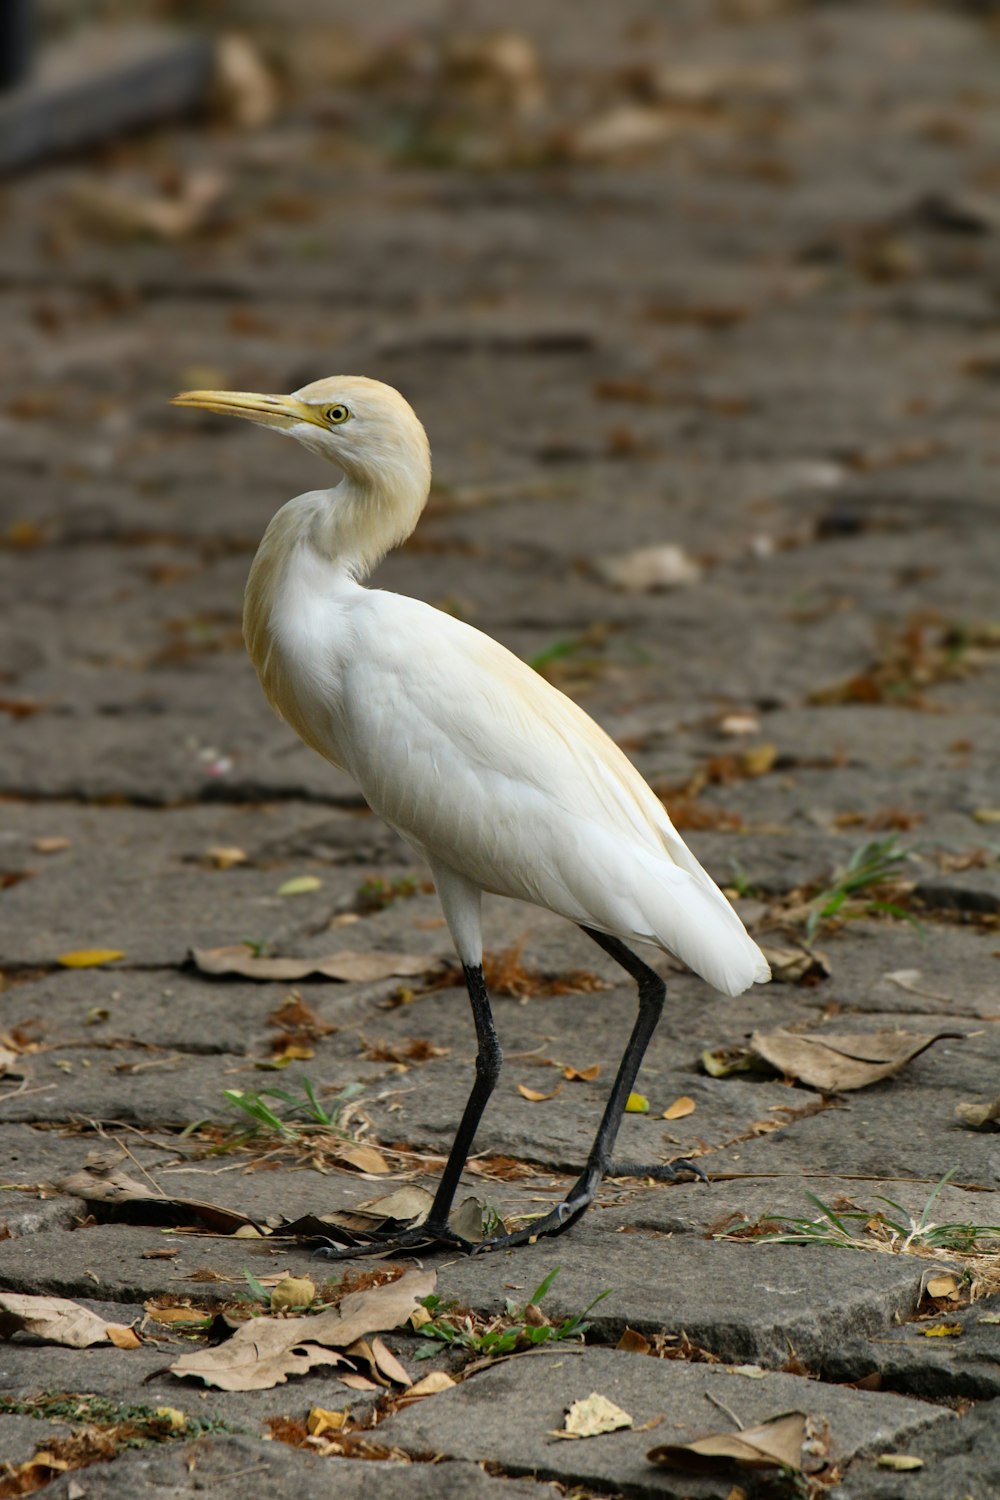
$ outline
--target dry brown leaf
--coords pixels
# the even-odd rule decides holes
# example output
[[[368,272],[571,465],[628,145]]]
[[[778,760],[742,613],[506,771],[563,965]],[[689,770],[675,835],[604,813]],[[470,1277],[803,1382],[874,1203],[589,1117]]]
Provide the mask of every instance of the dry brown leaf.
[[[215,1348],[201,1349],[186,1354],[170,1367],[174,1375],[197,1377],[209,1385],[228,1390],[268,1389],[317,1366],[343,1364],[345,1349],[367,1334],[392,1329],[407,1321],[420,1301],[433,1293],[437,1277],[434,1272],[410,1271],[396,1281],[345,1296],[338,1307],[306,1318],[255,1318],[240,1326],[229,1341]],[[363,1377],[343,1378],[352,1386]]]
[[[617,1349],[626,1352],[644,1354],[651,1354],[652,1346],[649,1340],[643,1335],[630,1327],[626,1327],[616,1346]]]
[[[191,956],[201,972],[213,975],[235,974],[263,981],[293,981],[316,975],[343,982],[372,982],[388,978],[423,975],[438,966],[439,961],[435,956],[382,952],[362,952],[344,950],[317,958],[256,957],[245,943],[209,949],[194,949]]]
[[[679,1096],[663,1113],[662,1119],[673,1120],[683,1118],[695,1112],[696,1104],[694,1100],[687,1096]]]
[[[376,1336],[371,1340],[371,1351],[375,1365],[381,1373],[397,1384],[407,1387],[412,1386],[412,1379],[395,1355],[387,1348],[382,1339]]]
[[[575,1401],[568,1409],[560,1435],[581,1439],[633,1427],[633,1418],[621,1408],[600,1393],[593,1392],[586,1398]]]
[[[132,1330],[113,1324],[76,1302],[67,1299],[11,1293],[0,1293],[0,1338],[8,1339],[20,1331],[62,1346],[80,1349],[107,1342],[117,1343],[120,1336]],[[123,1343],[119,1347],[137,1347],[140,1341],[132,1335],[136,1343]],[[112,1337],[112,1327],[116,1336]]]
[[[31,846],[36,853],[51,854],[64,851],[72,847],[72,840],[65,836],[43,836],[33,840]]]
[[[594,1081],[600,1076],[602,1069],[600,1064],[595,1064],[583,1069],[577,1069],[567,1065],[563,1069],[563,1077],[569,1081]]]
[[[444,1371],[434,1371],[424,1377],[405,1392],[404,1402],[440,1393],[453,1387],[458,1383]]]
[[[91,222],[103,231],[126,236],[141,234],[168,241],[181,239],[204,227],[215,214],[229,184],[225,174],[211,168],[200,168],[182,175],[171,192],[142,191],[93,180],[76,180],[73,196],[77,206]]]
[[[959,1293],[960,1281],[958,1276],[952,1273],[943,1273],[930,1277],[926,1283],[925,1290],[930,1297],[935,1299],[946,1298],[950,1299],[957,1298]]]
[[[330,1216],[349,1227],[365,1228],[380,1227],[390,1222],[406,1226],[418,1225],[425,1220],[433,1202],[433,1195],[426,1190],[415,1185],[407,1184],[391,1193],[376,1199],[366,1201],[347,1211]]]
[[[938,1323],[917,1330],[923,1337],[960,1337],[963,1333],[963,1325],[959,1323]]]
[[[895,1031],[848,1034],[802,1035],[781,1030],[771,1033],[754,1033],[750,1041],[753,1050],[780,1071],[824,1092],[836,1092],[856,1090],[892,1076],[937,1041],[944,1039],[964,1039],[964,1034],[951,1032],[929,1034]]]
[[[761,949],[770,966],[773,981],[789,983],[813,983],[829,977],[832,971],[826,955],[804,947],[796,946],[782,947],[761,945]]]
[[[236,846],[211,846],[206,850],[205,857],[216,869],[226,870],[248,862],[249,856],[245,850]]]
[[[374,1381],[357,1373],[347,1372],[338,1377],[344,1385],[351,1389],[370,1391],[377,1391],[382,1388]]]
[[[661,109],[627,103],[613,106],[605,112],[580,125],[559,143],[566,155],[572,159],[599,162],[637,155],[676,136],[677,126],[673,118]]]
[[[960,1101],[955,1107],[955,1113],[963,1123],[970,1128],[978,1130],[996,1128],[1000,1128],[1000,1094],[990,1102]]]
[[[753,1468],[776,1467],[802,1472],[804,1467],[802,1451],[807,1435],[807,1416],[800,1412],[791,1412],[776,1417],[752,1429],[714,1434],[683,1444],[664,1444],[647,1452],[648,1461],[670,1467],[678,1466],[711,1471],[735,1462]]]
[[[137,1223],[159,1224],[171,1226],[196,1224],[224,1235],[249,1230],[258,1235],[261,1231],[243,1214],[205,1202],[171,1197],[160,1193],[146,1184],[130,1177],[121,1168],[109,1168],[99,1154],[90,1156],[81,1171],[59,1180],[56,1184],[60,1191],[87,1201],[115,1205],[121,1217]]]
[[[316,1286],[309,1277],[299,1277],[283,1276],[271,1290],[270,1301],[271,1309],[275,1312],[298,1308],[308,1308],[316,1298]]]
[[[121,1349],[129,1349],[141,1347],[142,1340],[130,1326],[124,1325],[108,1324],[106,1330],[107,1336],[111,1343]]]
[[[230,123],[246,129],[257,129],[269,123],[277,111],[279,100],[276,82],[253,42],[238,32],[216,37],[215,75],[212,92],[215,109]]]
[[[386,1174],[391,1170],[389,1164],[379,1151],[368,1145],[353,1143],[342,1143],[330,1149],[334,1159],[367,1174],[377,1175]]]
[[[326,1409],[318,1406],[310,1409],[306,1421],[307,1430],[310,1435],[319,1437],[324,1435],[327,1431],[338,1431],[342,1429],[349,1415],[348,1410],[340,1411]]]
[[[543,1102],[554,1098],[560,1091],[562,1085],[558,1085],[550,1092],[546,1093],[532,1088],[522,1083],[517,1083],[517,1090],[520,1095],[529,1102]]]
[[[642,593],[693,585],[701,581],[703,568],[678,545],[662,544],[641,548],[621,554],[595,560],[596,571],[611,584],[625,592]]]

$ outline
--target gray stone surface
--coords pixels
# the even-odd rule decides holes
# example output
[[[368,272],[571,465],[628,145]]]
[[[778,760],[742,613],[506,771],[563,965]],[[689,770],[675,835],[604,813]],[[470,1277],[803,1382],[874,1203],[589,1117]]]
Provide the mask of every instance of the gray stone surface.
[[[8,476],[0,491],[0,1046],[17,1052],[0,1081],[0,1288],[83,1297],[132,1318],[153,1295],[216,1305],[268,1270],[317,1271],[305,1245],[198,1234],[55,1191],[96,1146],[160,1191],[243,1211],[261,1223],[352,1206],[410,1179],[432,1184],[471,1083],[475,1035],[461,987],[211,979],[189,965],[190,949],[248,939],[313,957],[340,947],[451,956],[439,905],[405,844],[366,812],[351,781],[300,745],[265,706],[240,641],[241,590],[257,540],[281,500],[322,481],[311,456],[264,433],[166,406],[184,386],[290,389],[339,365],[394,382],[420,409],[435,451],[435,489],[416,536],[381,565],[375,581],[458,614],[544,669],[612,733],[671,806],[687,839],[768,946],[802,940],[806,900],[869,841],[896,837],[906,887],[875,894],[906,905],[921,927],[863,905],[815,933],[830,976],[725,1000],[663,958],[669,1002],[637,1083],[651,1109],[624,1120],[619,1155],[648,1165],[696,1152],[713,1185],[615,1178],[569,1235],[495,1257],[430,1256],[443,1296],[491,1318],[560,1267],[545,1306],[557,1318],[596,1305],[588,1344],[501,1366],[384,1423],[385,1432],[438,1432],[447,1463],[354,1465],[262,1441],[265,1418],[346,1402],[346,1391],[320,1376],[251,1395],[208,1394],[159,1373],[175,1344],[71,1352],[17,1338],[0,1350],[5,1398],[43,1389],[90,1390],[219,1413],[244,1433],[130,1454],[47,1487],[65,1497],[260,1493],[544,1494],[540,1472],[595,1494],[725,1495],[747,1475],[682,1480],[643,1461],[664,1430],[559,1444],[561,1382],[617,1382],[641,1412],[723,1426],[707,1388],[747,1417],[800,1401],[834,1422],[845,1500],[993,1496],[998,1362],[988,1299],[935,1310],[919,1290],[929,1268],[955,1263],[987,1294],[997,1286],[995,1242],[975,1260],[718,1238],[767,1218],[816,1216],[812,1200],[874,1214],[888,1196],[917,1218],[944,1174],[933,1217],[974,1227],[1000,1224],[1000,1136],[965,1129],[955,1107],[999,1087],[996,585],[998,286],[996,26],[984,6],[732,2],[620,7],[508,0],[502,24],[538,48],[539,113],[450,63],[441,46],[497,30],[493,4],[231,0],[225,23],[247,32],[284,79],[278,115],[262,129],[203,121],[20,177],[7,185],[0,257],[0,439]],[[494,997],[507,1063],[461,1188],[517,1222],[558,1202],[584,1159],[635,1010],[635,996],[607,957],[567,923],[530,907],[486,900],[486,942],[513,985]],[[706,1077],[698,1058],[779,1026],[831,1035],[862,1030],[955,1031],[896,1077],[835,1099],[771,1074]],[[341,1171],[298,1137],[232,1143],[224,1089],[301,1088],[308,1078],[326,1104],[357,1082],[351,1127],[386,1151],[389,1175]],[[207,172],[221,188],[214,212],[179,237],[133,234],[85,209],[96,190],[169,201]],[[700,583],[659,594],[624,593],[601,574],[608,555],[658,543],[681,546],[702,565]],[[766,1368],[763,1381],[608,1350],[626,1324]],[[596,162],[573,154],[580,128],[618,108],[653,110],[664,138]],[[327,1030],[276,1073],[277,1010],[294,988]],[[357,908],[372,877],[419,888],[374,914]],[[898,1478],[874,1465],[880,1447],[920,1452],[926,1468]],[[124,951],[113,966],[65,970],[58,955],[94,946]],[[561,980],[583,967],[608,987],[562,995]],[[964,1329],[953,1339],[922,1336],[937,1311]],[[301,898],[277,893],[300,874],[323,882]],[[213,868],[216,846],[245,851],[238,867]],[[725,732],[734,713],[755,720],[745,736]],[[595,1081],[562,1076],[600,1063]],[[881,1390],[839,1388],[875,1375]],[[408,1361],[417,1337],[392,1338]]]
[[[732,1488],[734,1470],[700,1482],[683,1473],[651,1466],[645,1456],[654,1445],[689,1442],[708,1433],[735,1430],[717,1403],[724,1403],[747,1428],[792,1409],[829,1421],[832,1447],[840,1462],[905,1441],[932,1426],[944,1429],[955,1419],[946,1411],[898,1397],[869,1396],[776,1373],[760,1380],[733,1373],[727,1366],[698,1366],[670,1360],[651,1360],[607,1350],[558,1351],[509,1362],[473,1377],[433,1403],[410,1408],[381,1424],[382,1435],[416,1451],[445,1452],[456,1458],[493,1458],[508,1472],[567,1478],[573,1483],[631,1495],[726,1496]],[[638,1430],[662,1417],[653,1430],[621,1431],[575,1442],[559,1441],[553,1434],[562,1427],[567,1408],[595,1390],[628,1412]]]

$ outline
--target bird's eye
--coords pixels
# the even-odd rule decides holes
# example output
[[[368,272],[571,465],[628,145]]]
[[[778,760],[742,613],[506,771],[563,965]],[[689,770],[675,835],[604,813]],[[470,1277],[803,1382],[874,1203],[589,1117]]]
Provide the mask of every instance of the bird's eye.
[[[328,408],[325,413],[326,419],[331,425],[341,424],[346,421],[351,417],[351,412],[344,404],[337,404]]]

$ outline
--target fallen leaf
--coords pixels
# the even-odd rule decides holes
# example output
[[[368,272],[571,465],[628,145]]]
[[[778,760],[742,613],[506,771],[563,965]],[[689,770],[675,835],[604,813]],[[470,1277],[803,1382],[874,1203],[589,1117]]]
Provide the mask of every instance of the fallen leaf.
[[[319,1437],[328,1431],[338,1431],[342,1429],[349,1415],[348,1410],[340,1411],[331,1410],[316,1406],[309,1410],[305,1424],[310,1435]]]
[[[983,1129],[1000,1128],[1000,1094],[989,1102],[961,1101],[955,1106],[955,1113],[963,1123],[970,1128],[979,1130]]]
[[[111,1343],[120,1349],[129,1349],[141,1347],[142,1341],[133,1328],[123,1325],[108,1324],[106,1330],[107,1336]]]
[[[649,1461],[667,1466],[681,1466],[710,1471],[733,1462],[756,1468],[779,1467],[798,1472],[803,1472],[803,1448],[807,1435],[807,1418],[803,1412],[791,1412],[776,1417],[752,1429],[710,1435],[685,1444],[668,1444],[659,1446],[646,1453]]]
[[[262,981],[295,981],[314,974],[344,982],[370,982],[388,978],[422,975],[437,967],[439,960],[432,955],[419,955],[383,952],[362,952],[344,950],[317,958],[256,957],[245,943],[216,948],[191,950],[193,961],[203,973],[215,975],[235,974]]]
[[[674,136],[678,132],[673,117],[661,110],[642,105],[622,104],[615,106],[579,126],[557,143],[570,159],[597,162],[640,154]]]
[[[225,175],[213,169],[203,168],[183,174],[169,192],[145,192],[94,180],[76,180],[73,195],[76,205],[86,217],[104,231],[125,236],[143,234],[169,241],[183,238],[204,227],[215,212],[228,187]]]
[[[215,43],[215,74],[212,86],[212,99],[215,110],[231,123],[244,129],[257,129],[268,124],[277,111],[279,100],[276,82],[256,47],[247,37],[236,32],[217,36]]]
[[[815,982],[830,977],[832,970],[826,955],[805,947],[781,947],[761,945],[761,949],[770,966],[773,982],[798,983]]]
[[[996,1313],[987,1313],[977,1318],[977,1323],[990,1324],[1000,1324],[1000,1312]]]
[[[709,1076],[719,1078],[729,1076],[736,1073],[751,1071],[760,1064],[752,1049],[740,1046],[732,1047],[701,1051],[700,1060],[701,1066]]]
[[[939,1323],[920,1329],[919,1333],[925,1337],[957,1337],[963,1334],[963,1325],[959,1323]]]
[[[894,1471],[902,1472],[918,1470],[924,1466],[924,1461],[917,1456],[898,1454],[882,1454],[876,1460],[877,1466]]]
[[[663,1113],[662,1119],[673,1120],[683,1118],[695,1112],[696,1104],[694,1100],[687,1096],[679,1096]]]
[[[312,875],[303,875],[286,880],[278,888],[276,893],[280,896],[295,896],[313,892],[321,888],[323,882],[319,877]]]
[[[449,1215],[449,1226],[465,1239],[478,1243],[484,1238],[483,1224],[484,1220],[484,1203],[473,1195],[464,1199],[457,1209],[453,1210]]]
[[[517,1091],[522,1097],[530,1102],[543,1102],[554,1098],[560,1091],[562,1085],[558,1085],[550,1092],[546,1093],[532,1088],[522,1083],[517,1083]]]
[[[621,1351],[648,1355],[652,1353],[653,1346],[645,1336],[630,1327],[626,1327],[615,1348]]]
[[[993,824],[1000,823],[1000,808],[984,807],[975,810],[972,815],[975,821],[981,824]]]
[[[242,1324],[230,1339],[218,1347],[188,1352],[169,1368],[176,1376],[200,1378],[208,1385],[227,1390],[265,1390],[320,1365],[340,1365],[345,1361],[343,1351],[365,1335],[398,1327],[410,1318],[416,1305],[433,1293],[437,1277],[434,1272],[410,1271],[396,1281],[345,1296],[338,1307],[304,1319],[259,1317]],[[346,1376],[343,1382],[355,1387],[363,1377]]]
[[[440,1393],[453,1387],[458,1383],[444,1371],[435,1371],[430,1373],[408,1389],[403,1398],[404,1402]]]
[[[130,1334],[135,1343],[123,1342],[120,1347],[137,1347],[140,1342],[130,1329],[113,1324],[76,1302],[67,1299],[10,1293],[0,1293],[0,1338],[8,1339],[18,1332],[23,1332],[62,1346],[80,1349],[107,1342],[117,1343],[124,1334]]]
[[[207,1315],[188,1305],[160,1306],[147,1302],[144,1307],[148,1315],[153,1321],[167,1325],[193,1323],[204,1323],[210,1320]]]
[[[391,1170],[389,1164],[378,1150],[368,1145],[347,1142],[331,1146],[331,1153],[334,1159],[363,1173],[375,1175],[386,1174]]]
[[[692,585],[701,581],[703,568],[680,547],[672,544],[664,544],[636,549],[625,553],[595,560],[595,569],[604,579],[625,592],[642,593]]]
[[[600,1064],[595,1064],[583,1069],[576,1069],[567,1065],[563,1069],[563,1077],[570,1081],[594,1081],[600,1076],[602,1069]]]
[[[70,968],[86,968],[99,966],[110,963],[123,958],[125,954],[123,950],[100,949],[83,949],[69,951],[58,956],[56,961],[62,966]]]
[[[650,1106],[648,1098],[640,1093],[632,1092],[628,1097],[624,1108],[627,1113],[645,1114],[649,1112]]]
[[[206,851],[206,858],[217,868],[223,870],[233,868],[248,861],[249,856],[245,850],[236,846],[210,846]]]
[[[43,854],[51,854],[63,851],[72,847],[72,839],[62,836],[46,836],[33,839],[31,846],[34,851]]]
[[[755,714],[743,712],[727,714],[719,721],[718,729],[721,734],[730,737],[738,737],[760,733],[760,720]]]
[[[267,1059],[258,1059],[253,1066],[264,1071],[281,1069],[287,1066],[292,1062],[309,1060],[315,1057],[315,1049],[306,1045],[295,1043],[290,1043]]]
[[[171,1197],[160,1193],[145,1183],[129,1177],[121,1168],[107,1165],[98,1152],[96,1158],[90,1158],[81,1170],[57,1181],[55,1185],[62,1192],[89,1202],[116,1205],[116,1218],[134,1223],[207,1228],[217,1233],[230,1234],[248,1229],[257,1236],[260,1232],[245,1215],[206,1202]]]
[[[585,1438],[633,1427],[633,1417],[600,1393],[593,1392],[586,1398],[573,1402],[567,1412],[562,1433],[573,1438]]]
[[[376,1336],[371,1340],[371,1349],[375,1364],[381,1373],[397,1384],[407,1387],[411,1387],[413,1383],[407,1372],[395,1355],[391,1352],[380,1338]]]
[[[930,1277],[926,1283],[925,1289],[930,1298],[951,1298],[958,1295],[960,1283],[959,1277],[951,1273],[944,1273]]]
[[[270,1296],[270,1304],[272,1311],[278,1312],[296,1308],[305,1308],[310,1306],[316,1297],[316,1286],[310,1278],[285,1276],[272,1288]]]
[[[754,1033],[750,1041],[753,1050],[779,1071],[827,1093],[856,1090],[892,1076],[936,1042],[943,1039],[964,1039],[964,1034],[945,1031],[933,1034],[899,1031],[841,1034],[800,1034],[779,1030],[772,1033]]]
[[[362,1375],[351,1372],[347,1372],[338,1377],[344,1385],[351,1389],[370,1391],[378,1391],[380,1387],[378,1383]]]

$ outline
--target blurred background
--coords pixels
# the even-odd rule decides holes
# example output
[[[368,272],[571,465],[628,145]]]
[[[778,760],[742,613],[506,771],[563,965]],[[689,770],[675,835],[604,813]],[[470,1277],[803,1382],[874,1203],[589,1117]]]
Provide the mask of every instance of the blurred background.
[[[174,802],[192,797],[351,796],[350,788],[269,719],[239,642],[242,585],[256,541],[279,503],[325,478],[309,454],[245,426],[169,408],[170,394],[191,385],[285,391],[327,373],[363,373],[397,384],[424,418],[435,454],[435,489],[419,534],[378,575],[496,634],[603,718],[691,829],[727,830],[756,813],[812,816],[808,761],[843,743],[837,706],[946,704],[962,687],[951,667],[995,648],[985,626],[995,575],[982,535],[997,485],[996,379],[1000,378],[1000,25],[992,5],[800,0],[546,0],[215,1],[6,0],[0,131],[1,433],[6,476],[0,503],[0,561],[5,615],[0,684],[8,730],[0,789],[11,794]],[[884,774],[850,792],[863,817],[900,799],[887,752]],[[773,771],[799,758],[801,808]]]

